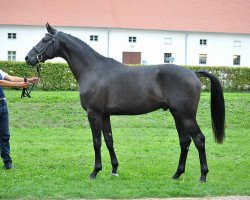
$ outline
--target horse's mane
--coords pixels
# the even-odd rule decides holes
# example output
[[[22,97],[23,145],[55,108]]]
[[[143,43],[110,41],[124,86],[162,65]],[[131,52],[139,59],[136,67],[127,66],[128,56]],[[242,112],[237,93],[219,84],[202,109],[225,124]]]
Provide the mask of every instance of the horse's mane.
[[[76,37],[71,35],[72,34],[68,34],[63,32],[63,34],[67,35],[68,36],[73,40],[79,45],[85,48],[92,53],[98,57],[98,58],[109,61],[117,62],[119,62],[113,59],[114,58],[109,58],[102,55],[96,51],[86,43],[82,40]]]

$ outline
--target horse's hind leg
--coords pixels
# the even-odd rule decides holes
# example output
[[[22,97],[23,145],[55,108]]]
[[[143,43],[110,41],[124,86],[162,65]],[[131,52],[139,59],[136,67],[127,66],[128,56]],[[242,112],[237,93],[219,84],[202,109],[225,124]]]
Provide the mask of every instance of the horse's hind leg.
[[[201,131],[196,121],[195,120],[196,126],[195,124],[195,129],[192,133],[191,131],[191,136],[199,153],[200,164],[201,174],[200,181],[202,182],[206,182],[206,177],[208,172],[209,172],[207,164],[205,148],[205,137]]]
[[[190,136],[185,129],[185,127],[182,120],[180,119],[176,116],[174,116],[175,122],[179,137],[181,152],[180,154],[178,167],[176,172],[173,176],[172,178],[174,179],[178,179],[179,178],[181,174],[185,172],[185,168],[187,156],[188,155],[189,147],[191,142],[191,138]]]
[[[116,155],[114,149],[113,145],[112,128],[111,130],[110,116],[103,116],[102,121],[102,129],[106,145],[109,151],[110,156],[111,160],[112,167],[112,171],[111,175],[115,176],[119,175],[117,173],[118,163]]]
[[[178,178],[185,170],[185,164],[187,156],[189,144],[190,144],[190,136],[191,136],[197,149],[199,153],[200,164],[201,174],[200,181],[205,182],[206,180],[206,176],[208,172],[208,168],[207,164],[205,148],[205,137],[202,133],[196,121],[195,117],[184,117],[180,115],[173,114],[175,119],[177,128],[179,135],[181,148],[181,152],[179,164],[177,171],[173,177],[174,178]]]

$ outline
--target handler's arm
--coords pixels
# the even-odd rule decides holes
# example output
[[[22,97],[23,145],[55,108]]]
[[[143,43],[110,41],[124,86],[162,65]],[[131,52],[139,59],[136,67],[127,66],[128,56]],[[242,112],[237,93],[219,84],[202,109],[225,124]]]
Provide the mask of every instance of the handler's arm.
[[[5,80],[12,82],[24,82],[24,78],[23,78],[16,76],[6,75],[5,78]],[[37,83],[38,82],[38,78],[37,77],[33,77],[31,78],[27,78],[27,81],[31,83]]]
[[[5,87],[12,87],[27,88],[29,86],[28,82],[13,82],[6,80],[0,80],[0,86]]]
[[[16,76],[6,75],[4,79],[11,82],[24,82],[24,78],[18,77]]]

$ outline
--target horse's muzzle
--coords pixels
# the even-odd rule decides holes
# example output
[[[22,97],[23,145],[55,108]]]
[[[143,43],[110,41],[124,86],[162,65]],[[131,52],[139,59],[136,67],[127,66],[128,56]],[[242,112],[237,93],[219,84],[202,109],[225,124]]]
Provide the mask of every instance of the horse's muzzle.
[[[35,59],[32,61],[30,60],[28,56],[27,57],[26,55],[25,60],[27,64],[32,66],[36,66],[37,62],[37,60]]]

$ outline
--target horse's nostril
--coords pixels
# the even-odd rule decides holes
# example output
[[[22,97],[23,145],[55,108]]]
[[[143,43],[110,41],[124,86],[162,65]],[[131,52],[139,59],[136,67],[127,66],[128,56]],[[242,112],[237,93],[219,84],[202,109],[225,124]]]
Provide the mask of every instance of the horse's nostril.
[[[25,58],[26,63],[29,64],[30,64],[30,61],[27,55]]]

